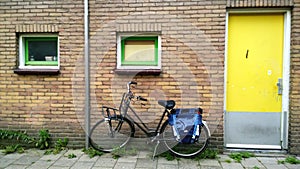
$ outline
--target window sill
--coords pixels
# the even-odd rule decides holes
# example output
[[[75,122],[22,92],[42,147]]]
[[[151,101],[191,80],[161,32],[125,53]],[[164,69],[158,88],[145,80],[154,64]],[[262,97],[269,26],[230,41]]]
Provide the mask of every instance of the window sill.
[[[160,75],[161,71],[162,73],[161,69],[143,69],[145,70],[141,69],[115,69],[115,73],[121,75],[135,74],[138,75]]]
[[[14,73],[21,75],[58,75],[60,73],[59,69],[16,69],[15,68]]]

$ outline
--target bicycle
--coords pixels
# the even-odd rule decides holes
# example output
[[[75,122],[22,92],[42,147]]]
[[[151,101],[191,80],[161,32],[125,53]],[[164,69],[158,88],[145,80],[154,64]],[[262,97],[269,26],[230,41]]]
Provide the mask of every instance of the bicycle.
[[[182,130],[183,121],[176,121],[176,116],[178,119],[178,112],[183,109],[174,109],[176,103],[172,100],[159,100],[158,104],[164,107],[164,111],[154,131],[149,128],[141,119],[130,105],[131,102],[134,98],[138,101],[146,101],[148,100],[140,96],[135,96],[131,90],[131,85],[137,85],[137,82],[128,82],[127,87],[127,92],[123,94],[123,95],[119,109],[105,106],[102,107],[102,114],[104,118],[96,123],[91,129],[89,140],[91,146],[95,149],[104,152],[111,152],[115,149],[124,147],[135,134],[135,125],[149,137],[151,142],[157,141],[157,143],[154,152],[154,157],[158,146],[162,141],[168,150],[175,155],[181,157],[193,157],[203,152],[206,148],[208,144],[210,136],[210,131],[205,121],[202,121],[202,108],[194,109],[189,109],[193,111],[197,111],[198,117],[201,117],[201,122],[198,126],[194,126],[194,129],[189,128]],[[187,136],[191,130],[198,131],[198,136]],[[138,120],[138,122],[134,120],[128,113],[129,109]],[[185,139],[194,140],[191,142],[184,142]],[[163,121],[167,116],[167,120]]]

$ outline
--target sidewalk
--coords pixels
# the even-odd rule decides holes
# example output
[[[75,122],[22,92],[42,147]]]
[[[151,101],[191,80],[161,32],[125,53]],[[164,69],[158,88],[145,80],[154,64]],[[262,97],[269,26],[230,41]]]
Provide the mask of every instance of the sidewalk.
[[[19,154],[17,153],[5,155],[0,152],[0,168],[11,169],[69,169],[67,168],[76,169],[141,169],[211,169],[259,169],[300,169],[300,164],[296,165],[290,164],[278,164],[278,160],[284,160],[286,156],[282,155],[281,156],[275,155],[269,156],[261,155],[243,160],[239,163],[233,161],[229,162],[230,158],[226,155],[218,155],[219,159],[212,160],[208,159],[197,161],[190,159],[185,159],[181,158],[178,160],[168,161],[162,157],[156,158],[153,160],[151,156],[152,152],[140,151],[134,156],[127,156],[117,159],[113,159],[111,154],[104,154],[103,156],[91,158],[80,150],[70,150],[64,151],[57,155],[44,155],[44,151],[33,149],[28,149],[25,153]],[[76,155],[76,158],[67,158],[71,154]]]

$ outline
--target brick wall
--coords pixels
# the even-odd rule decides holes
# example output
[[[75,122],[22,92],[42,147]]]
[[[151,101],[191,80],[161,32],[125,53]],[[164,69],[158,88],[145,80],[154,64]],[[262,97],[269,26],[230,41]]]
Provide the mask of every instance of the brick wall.
[[[72,95],[72,84],[73,72],[77,58],[83,57],[83,14],[83,2],[78,0],[68,0],[62,1],[58,0],[40,1],[23,0],[17,1],[10,0],[0,1],[0,19],[1,23],[0,30],[0,66],[0,103],[1,107],[0,120],[0,128],[7,129],[25,130],[32,135],[37,135],[38,131],[43,128],[48,128],[54,139],[66,137],[70,139],[70,145],[81,147],[84,145],[84,133],[79,122],[78,118],[82,118],[75,113],[74,103],[74,99]],[[61,67],[59,75],[20,75],[14,74],[14,70],[17,66],[18,60],[18,36],[23,33],[33,33],[31,32],[48,33],[58,33],[60,40]]]
[[[288,7],[293,5],[293,0],[227,0],[227,7]]]

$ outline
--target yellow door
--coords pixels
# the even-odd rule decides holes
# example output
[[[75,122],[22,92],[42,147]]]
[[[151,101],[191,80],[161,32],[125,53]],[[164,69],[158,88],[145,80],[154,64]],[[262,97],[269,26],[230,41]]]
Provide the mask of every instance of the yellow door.
[[[228,20],[227,76],[226,83],[226,88],[225,141],[228,147],[247,147],[251,148],[268,147],[280,147],[281,132],[280,128],[281,124],[282,96],[282,87],[283,53],[284,31],[284,14],[280,13],[271,14],[230,14]]]

